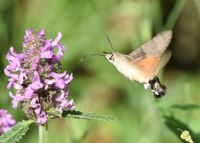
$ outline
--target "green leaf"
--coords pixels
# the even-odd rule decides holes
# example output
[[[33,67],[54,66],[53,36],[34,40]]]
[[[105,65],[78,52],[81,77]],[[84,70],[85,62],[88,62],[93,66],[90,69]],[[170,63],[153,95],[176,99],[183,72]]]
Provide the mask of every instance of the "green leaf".
[[[28,121],[23,121],[19,122],[14,126],[13,126],[11,130],[7,132],[0,136],[0,143],[15,143],[19,141],[22,137],[24,135],[25,135],[28,130],[30,125],[35,121],[32,120],[26,120]]]
[[[199,134],[196,134],[190,129],[188,125],[179,120],[174,117],[170,116],[164,116],[165,122],[164,122],[167,127],[183,142],[183,141],[180,137],[181,133],[180,130],[177,129],[187,130],[189,131],[191,135],[194,142],[197,143],[199,142],[198,135]]]
[[[194,104],[187,104],[183,105],[174,105],[170,107],[173,108],[183,110],[199,110],[200,109],[200,105]]]
[[[62,114],[56,110],[54,109],[56,108],[51,108],[47,111],[49,115],[50,120],[51,118],[60,117],[61,119],[62,115]]]
[[[72,110],[68,110],[63,112],[62,117],[73,118],[81,119],[90,120],[98,120],[107,121],[114,120],[114,117],[110,116],[102,115],[94,113],[86,113],[78,111],[73,110],[71,111]]]

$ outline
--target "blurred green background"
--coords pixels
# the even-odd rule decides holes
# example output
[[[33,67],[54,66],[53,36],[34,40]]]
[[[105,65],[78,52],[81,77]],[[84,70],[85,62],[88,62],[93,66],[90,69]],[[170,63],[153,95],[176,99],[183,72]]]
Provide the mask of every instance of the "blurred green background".
[[[19,121],[24,118],[24,114],[19,110],[13,110],[11,107],[11,100],[6,89],[7,78],[2,71],[7,64],[5,56],[10,46],[14,46],[16,51],[20,52],[24,33],[27,28],[33,28],[37,30],[45,29],[48,38],[55,38],[59,31],[63,33],[62,43],[68,47],[62,61],[63,66],[69,73],[73,72],[74,76],[74,80],[70,86],[70,95],[75,101],[76,109],[85,112],[93,112],[115,116],[117,120],[109,122],[91,121],[72,119],[60,119],[49,121],[49,134],[48,132],[49,143],[157,143],[172,143],[185,142],[178,137],[182,133],[176,129],[179,128],[189,130],[195,143],[200,143],[200,54],[200,0],[0,0],[0,73],[1,77],[0,86],[0,108],[5,108],[9,110],[15,118]],[[100,53],[103,51],[111,51],[105,36],[108,34],[116,51],[128,53],[149,39],[157,33],[166,29],[173,29],[174,36],[170,45],[173,55],[169,63],[160,73],[161,80],[167,85],[167,94],[164,98],[155,100],[150,90],[144,90],[143,86],[136,83],[135,84],[125,78],[103,57],[89,57],[79,64],[79,60],[85,55],[93,53]],[[36,143],[38,135],[37,126],[33,125],[26,136],[19,142],[23,143]]]

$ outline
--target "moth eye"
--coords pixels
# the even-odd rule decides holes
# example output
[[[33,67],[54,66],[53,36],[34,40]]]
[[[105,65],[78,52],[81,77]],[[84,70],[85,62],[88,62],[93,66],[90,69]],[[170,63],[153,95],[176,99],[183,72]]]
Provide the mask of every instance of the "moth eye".
[[[114,58],[112,53],[111,56],[110,55],[109,60],[114,61]]]

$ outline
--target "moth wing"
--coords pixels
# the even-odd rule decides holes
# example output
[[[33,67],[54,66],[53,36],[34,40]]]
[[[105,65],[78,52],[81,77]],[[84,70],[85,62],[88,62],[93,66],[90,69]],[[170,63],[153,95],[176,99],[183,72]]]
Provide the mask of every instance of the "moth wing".
[[[170,31],[165,31],[158,34],[152,39],[144,44],[140,47],[130,53],[129,56],[135,61],[137,61],[143,59],[144,57],[159,56],[165,51],[169,44],[171,40],[172,36],[172,31],[168,30]]]
[[[164,67],[168,62],[171,57],[172,54],[171,51],[168,50],[166,51],[161,55],[158,66],[156,70],[156,75],[158,73],[160,69]]]
[[[160,56],[151,56],[144,58],[141,60],[139,60],[135,62],[133,62],[137,65],[140,72],[144,78],[144,80],[146,79],[147,81],[154,77],[159,71],[162,67],[166,65],[169,60],[171,56],[171,51],[167,51],[165,52]]]
[[[140,77],[143,77],[143,81],[147,81],[147,83],[150,79],[151,78],[155,76],[156,75],[158,64],[159,66],[160,57],[152,56],[150,57],[148,57],[141,60],[136,61],[135,63],[137,66],[142,76]]]

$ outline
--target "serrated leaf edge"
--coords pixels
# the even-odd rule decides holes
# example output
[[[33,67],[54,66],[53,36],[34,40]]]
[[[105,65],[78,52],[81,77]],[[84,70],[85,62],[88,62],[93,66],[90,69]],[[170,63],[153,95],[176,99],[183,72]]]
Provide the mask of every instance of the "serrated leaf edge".
[[[19,125],[24,124],[25,121],[25,126],[21,128],[23,129],[20,129],[20,131],[24,129],[25,129],[24,133],[22,133],[22,135],[18,138],[14,141],[9,142],[11,143],[18,142],[22,137],[23,136],[24,136],[27,131],[28,131],[29,127],[29,125],[33,123],[35,121],[31,120],[23,121],[25,120],[19,122],[14,126],[13,127],[13,128],[17,126],[21,126]],[[7,140],[2,141],[2,143],[6,143],[10,140],[12,140],[12,137],[17,133],[13,132],[13,134],[11,134]],[[1,136],[0,137],[0,141],[2,137],[2,140],[5,136],[11,132],[12,132],[12,128],[11,130],[6,133],[5,133]]]

